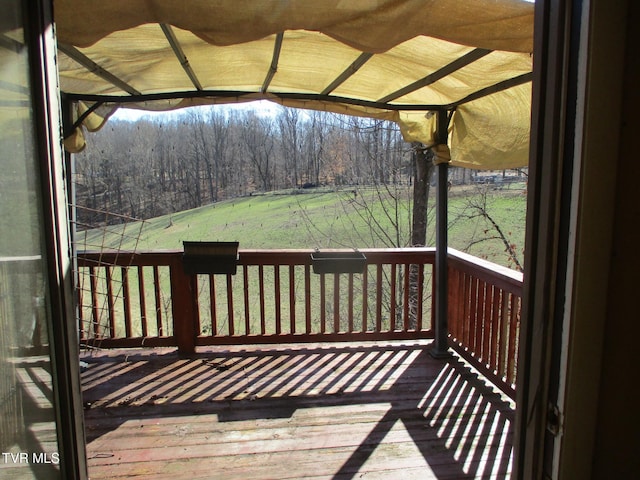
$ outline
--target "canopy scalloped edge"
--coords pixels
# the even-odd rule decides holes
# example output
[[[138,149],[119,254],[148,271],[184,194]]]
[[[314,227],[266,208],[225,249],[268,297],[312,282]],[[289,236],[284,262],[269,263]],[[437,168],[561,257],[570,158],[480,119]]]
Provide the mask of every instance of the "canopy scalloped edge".
[[[531,56],[519,52],[532,51],[533,4],[519,0],[428,0],[344,2],[340,0],[313,3],[298,1],[243,2],[236,0],[205,0],[184,4],[168,0],[138,3],[121,0],[102,2],[83,0],[56,0],[57,31],[61,46],[61,83],[65,94],[91,102],[103,95],[106,103],[117,106],[119,95],[129,108],[160,110],[266,99],[287,106],[388,120],[398,123],[405,141],[434,145],[435,121],[428,111],[447,108],[453,111],[449,137],[452,165],[488,169],[498,169],[524,166],[528,163],[531,81],[473,97],[476,81],[479,89],[490,89],[493,75],[497,83],[510,81],[531,72]],[[83,149],[81,131],[67,136],[68,149]],[[152,102],[143,101],[163,92],[185,93],[183,98],[167,98]],[[82,122],[91,131],[102,122],[91,113]],[[237,96],[217,96],[221,91],[240,92]],[[194,73],[196,89],[183,73]],[[353,51],[384,52],[373,57]],[[184,30],[170,30],[164,22]],[[430,81],[442,69],[448,72]],[[124,92],[137,97],[125,100]],[[163,33],[152,23],[161,23]],[[96,77],[99,68],[104,68],[103,74]],[[339,85],[328,90],[329,83]],[[475,59],[464,62],[472,54]],[[460,61],[462,66],[450,67]]]

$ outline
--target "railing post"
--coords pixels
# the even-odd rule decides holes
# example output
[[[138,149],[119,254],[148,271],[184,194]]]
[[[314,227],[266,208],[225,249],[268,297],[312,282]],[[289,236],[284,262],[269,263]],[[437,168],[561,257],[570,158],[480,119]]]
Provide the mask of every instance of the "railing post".
[[[170,275],[172,306],[173,330],[179,354],[190,354],[195,353],[195,343],[197,334],[196,330],[198,311],[196,302],[197,280],[197,276],[185,273],[182,260],[182,255],[178,254],[172,259],[170,267]]]

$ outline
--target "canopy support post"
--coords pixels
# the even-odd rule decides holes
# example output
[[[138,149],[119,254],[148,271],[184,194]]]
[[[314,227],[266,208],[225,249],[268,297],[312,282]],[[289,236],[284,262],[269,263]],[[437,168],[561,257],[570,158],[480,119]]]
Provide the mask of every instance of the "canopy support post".
[[[435,358],[449,358],[451,355],[448,344],[448,235],[447,231],[448,223],[448,162],[436,155],[437,186],[436,195],[436,243],[435,276],[436,293],[435,304],[435,341],[433,347],[430,351],[431,356]],[[446,146],[448,141],[448,130],[449,118],[447,110],[439,110],[437,114],[437,139],[436,146],[441,145]]]
[[[68,216],[70,223],[70,233],[72,249],[72,261],[75,263],[76,259],[75,251],[77,235],[76,232],[77,223],[76,200],[76,189],[74,181],[75,177],[75,163],[73,155],[63,147],[64,163],[66,175],[66,184],[68,199]],[[75,125],[73,120],[74,102],[68,98],[65,94],[61,94],[61,114],[63,129],[63,140],[69,136],[80,126],[81,122]],[[78,271],[74,263],[74,271]]]

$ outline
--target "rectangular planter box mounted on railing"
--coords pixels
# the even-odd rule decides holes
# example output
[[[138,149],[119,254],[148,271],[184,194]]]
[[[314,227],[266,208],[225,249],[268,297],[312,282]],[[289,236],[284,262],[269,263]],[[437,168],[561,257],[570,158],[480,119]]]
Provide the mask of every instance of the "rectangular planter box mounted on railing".
[[[365,255],[357,251],[351,252],[313,252],[311,256],[314,274],[323,274],[332,273],[336,274],[343,273],[363,273],[366,266],[366,259]]]
[[[236,274],[238,259],[238,250],[239,242],[199,242],[183,241],[184,248],[183,261],[185,272],[191,274]]]

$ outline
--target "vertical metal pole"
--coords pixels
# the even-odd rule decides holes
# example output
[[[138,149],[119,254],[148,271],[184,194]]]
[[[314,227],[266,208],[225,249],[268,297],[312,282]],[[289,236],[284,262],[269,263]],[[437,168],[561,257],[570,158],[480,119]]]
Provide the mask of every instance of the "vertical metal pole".
[[[450,356],[448,345],[448,324],[447,320],[448,310],[448,236],[447,232],[448,222],[448,163],[443,162],[436,165],[437,175],[436,208],[436,256],[435,260],[436,288],[435,343],[429,354],[436,358],[446,358]],[[437,119],[437,144],[446,145],[448,140],[448,111],[439,111]]]
[[[75,180],[75,160],[74,155],[63,148],[64,164],[64,175],[66,182],[67,202],[69,225],[68,223],[71,254],[71,271],[74,303],[73,307],[76,319],[80,319],[78,299],[79,285],[77,254],[78,247],[77,242],[77,208]],[[72,132],[73,126],[73,110],[74,104],[63,94],[61,94],[61,111],[63,139]],[[85,325],[77,323],[78,333],[78,342]]]
[[[63,149],[66,181],[68,200],[68,213],[70,224],[70,231],[72,251],[72,257],[75,262],[76,256],[76,242],[77,236],[76,231],[77,223],[75,173],[75,160],[72,154]],[[63,138],[72,133],[73,126],[73,102],[69,100],[63,93],[61,96],[61,110],[63,126]],[[77,272],[77,265],[74,264],[74,272]]]

